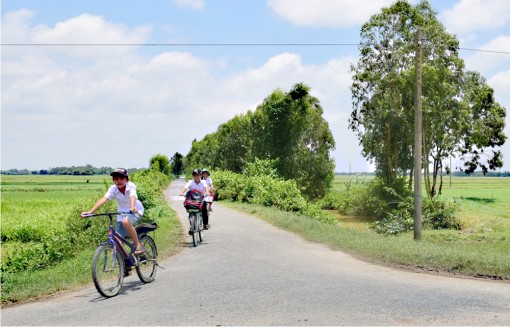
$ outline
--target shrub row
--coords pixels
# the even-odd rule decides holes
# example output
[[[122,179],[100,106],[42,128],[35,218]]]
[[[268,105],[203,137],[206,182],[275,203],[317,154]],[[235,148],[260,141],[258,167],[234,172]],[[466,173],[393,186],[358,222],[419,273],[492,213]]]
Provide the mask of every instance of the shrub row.
[[[23,226],[17,231],[12,231],[7,239],[3,239],[1,268],[2,274],[26,270],[42,269],[59,262],[64,259],[72,257],[87,247],[95,246],[106,238],[108,222],[100,216],[96,219],[81,219],[79,215],[83,211],[87,209],[105,193],[101,192],[88,203],[71,204],[59,210],[66,210],[62,215],[61,226],[48,226],[42,234],[40,228],[33,228],[29,225]],[[156,221],[161,217],[168,214],[168,209],[161,195],[162,190],[169,182],[169,176],[153,170],[142,170],[132,175],[131,180],[137,184],[139,197],[144,205],[146,210],[142,221]],[[116,211],[116,201],[110,201],[102,207],[101,212]],[[105,190],[111,185],[105,182]]]
[[[251,176],[235,173],[228,171],[219,171],[214,173],[214,182],[215,186],[218,190],[218,199],[243,202],[277,208],[284,211],[292,211],[326,223],[334,223],[335,219],[330,215],[322,210],[318,205],[308,203],[301,194],[294,180],[284,180],[266,175],[257,175]]]

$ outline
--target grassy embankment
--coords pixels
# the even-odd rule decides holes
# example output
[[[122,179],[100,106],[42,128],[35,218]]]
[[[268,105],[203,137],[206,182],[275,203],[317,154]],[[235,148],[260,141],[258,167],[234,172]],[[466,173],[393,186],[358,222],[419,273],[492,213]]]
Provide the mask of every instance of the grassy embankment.
[[[89,209],[92,205],[105,191],[105,180],[108,185],[112,183],[109,176],[2,176],[1,230],[2,234],[2,264],[9,250],[15,247],[30,247],[38,244],[33,240],[39,238],[46,233],[66,233],[65,227],[62,222],[71,215],[80,220],[79,212]],[[77,251],[76,256],[43,269],[28,270],[2,274],[2,305],[47,295],[60,291],[91,284],[91,260],[95,247],[91,246],[87,249]],[[172,211],[168,219],[160,219],[154,236],[157,244],[160,257],[166,256],[175,251],[180,240],[180,223]],[[107,236],[108,224],[105,219],[104,226],[105,240]],[[12,242],[6,239],[14,238],[18,241]]]
[[[235,203],[228,204],[235,208],[257,215],[276,226],[296,233],[307,239],[328,245],[335,249],[342,250],[363,259],[383,264],[422,270],[488,278],[510,280],[510,182],[509,178],[469,177],[453,177],[451,188],[448,179],[445,183],[442,197],[460,202],[460,209],[457,214],[462,226],[461,230],[423,230],[421,242],[414,241],[412,232],[394,236],[385,236],[375,233],[371,227],[373,223],[369,218],[359,218],[342,216],[338,213],[333,213],[338,220],[338,224],[327,225],[293,214],[259,206],[246,205]],[[336,176],[334,189],[342,190],[350,178],[346,176]],[[360,177],[360,179],[368,179],[371,177]]]

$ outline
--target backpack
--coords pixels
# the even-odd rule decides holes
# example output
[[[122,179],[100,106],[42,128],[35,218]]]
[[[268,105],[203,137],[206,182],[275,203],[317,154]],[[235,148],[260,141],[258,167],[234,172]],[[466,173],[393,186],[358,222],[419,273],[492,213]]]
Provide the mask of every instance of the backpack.
[[[203,199],[204,195],[200,190],[196,189],[192,189],[186,193],[185,199],[184,201],[184,205],[187,210],[201,210],[202,208]]]

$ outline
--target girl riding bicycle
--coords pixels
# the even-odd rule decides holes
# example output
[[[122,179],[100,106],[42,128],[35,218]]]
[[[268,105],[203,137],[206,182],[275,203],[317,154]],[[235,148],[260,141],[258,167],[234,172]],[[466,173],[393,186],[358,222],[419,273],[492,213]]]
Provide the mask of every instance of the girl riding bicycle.
[[[179,194],[181,196],[182,196],[187,192],[191,190],[196,189],[203,193],[205,195],[209,194],[209,189],[205,181],[201,180],[201,175],[202,177],[201,171],[198,169],[194,169],[192,173],[193,177],[193,179],[188,181]],[[204,207],[206,211],[206,205],[202,206],[202,215],[204,222],[204,228],[207,229],[210,227],[208,223],[208,218],[207,213],[205,216],[204,213]],[[190,232],[191,234],[191,229]]]
[[[208,213],[213,211],[212,210],[212,204],[214,196],[214,188],[212,180],[210,176],[210,173],[207,168],[203,168],[202,171],[202,180],[205,181],[209,189],[209,193],[205,195],[204,201],[206,205],[207,209],[207,220],[205,221],[208,221]]]

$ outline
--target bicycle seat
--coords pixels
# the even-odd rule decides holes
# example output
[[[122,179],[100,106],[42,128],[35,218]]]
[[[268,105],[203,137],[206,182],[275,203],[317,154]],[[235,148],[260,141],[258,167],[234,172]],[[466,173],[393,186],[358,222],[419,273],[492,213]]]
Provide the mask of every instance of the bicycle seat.
[[[135,226],[135,228],[138,234],[145,233],[149,233],[147,232],[153,231],[157,229],[157,225],[155,222],[152,224],[144,223],[138,224],[140,225]]]

